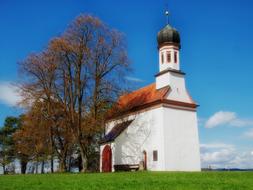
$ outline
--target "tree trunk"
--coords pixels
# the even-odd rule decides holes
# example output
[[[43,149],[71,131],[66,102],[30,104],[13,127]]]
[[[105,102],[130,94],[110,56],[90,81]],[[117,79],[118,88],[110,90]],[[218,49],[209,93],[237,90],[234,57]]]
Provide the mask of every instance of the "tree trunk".
[[[80,147],[81,162],[82,168],[81,172],[86,172],[87,170],[87,158],[86,153],[83,147],[81,146]]]
[[[50,159],[51,165],[51,173],[54,173],[54,158],[52,154]]]
[[[33,162],[32,166],[31,173],[34,174],[35,167]]]
[[[35,173],[38,174],[38,159],[36,159],[35,168]]]
[[[68,172],[71,172],[71,168],[72,158],[73,157],[69,156],[68,161]]]
[[[66,172],[67,171],[66,162],[66,158],[62,158],[61,160],[60,158],[59,168],[59,172]]]
[[[80,173],[82,170],[82,158],[80,154],[79,153],[78,160],[78,167]]]
[[[46,161],[42,160],[41,167],[41,174],[44,174],[44,168],[45,162]]]
[[[26,172],[27,165],[27,161],[22,159],[21,160],[21,164],[20,162],[21,166],[21,174],[25,174]]]
[[[3,174],[6,174],[6,169],[5,164],[2,165],[3,169]]]
[[[66,172],[67,170],[67,166],[66,162],[67,156],[67,152],[66,152],[61,156],[60,161],[59,167],[60,165],[59,171],[62,172]]]

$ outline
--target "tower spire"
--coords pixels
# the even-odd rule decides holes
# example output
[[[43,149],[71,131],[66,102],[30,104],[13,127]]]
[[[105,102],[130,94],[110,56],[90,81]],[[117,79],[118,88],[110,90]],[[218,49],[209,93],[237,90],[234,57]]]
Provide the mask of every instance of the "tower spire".
[[[168,6],[168,2],[166,2],[165,7],[165,13],[166,21],[166,25],[170,24],[169,23],[169,18],[170,14]]]
[[[166,19],[166,23],[168,26],[169,22],[169,14],[170,14],[168,10],[166,9],[165,13]]]

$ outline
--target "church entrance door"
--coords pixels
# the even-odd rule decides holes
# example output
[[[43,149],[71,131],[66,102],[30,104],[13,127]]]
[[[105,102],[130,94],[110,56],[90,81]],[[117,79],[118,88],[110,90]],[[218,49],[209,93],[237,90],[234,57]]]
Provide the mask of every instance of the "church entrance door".
[[[143,151],[144,163],[144,170],[147,170],[147,155],[146,151]]]
[[[112,170],[112,154],[111,147],[108,145],[106,145],[103,150],[102,155],[102,172],[111,172]]]

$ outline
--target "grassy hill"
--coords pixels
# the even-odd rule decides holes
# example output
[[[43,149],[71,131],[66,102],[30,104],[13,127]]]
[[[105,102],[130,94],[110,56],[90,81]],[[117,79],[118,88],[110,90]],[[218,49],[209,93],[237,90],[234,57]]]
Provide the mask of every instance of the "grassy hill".
[[[253,189],[253,172],[195,172],[197,173],[189,172],[190,173],[182,172],[132,172],[128,173],[112,173],[102,174],[98,173],[92,174],[58,174],[24,175],[12,175],[0,176],[0,189],[3,190],[77,190],[127,190],[131,189],[146,190],[215,190],[248,190]]]

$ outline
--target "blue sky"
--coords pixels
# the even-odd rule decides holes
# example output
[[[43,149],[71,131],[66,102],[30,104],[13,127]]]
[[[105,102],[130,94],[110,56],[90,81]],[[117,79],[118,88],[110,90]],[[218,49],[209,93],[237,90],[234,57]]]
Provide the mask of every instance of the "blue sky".
[[[249,0],[170,0],[168,5],[171,13],[170,23],[180,31],[182,44],[181,55],[181,68],[186,74],[187,87],[191,95],[200,105],[198,110],[200,143],[201,141],[202,167],[210,164],[215,167],[253,167],[253,79],[252,75],[253,67],[253,10],[253,1]],[[154,82],[154,76],[158,71],[158,60],[156,38],[157,33],[165,24],[164,10],[167,0],[141,0],[137,1],[131,0],[126,1],[108,0],[104,1],[94,0],[57,0],[51,1],[47,0],[39,1],[26,0],[22,1],[0,0],[0,6],[0,121],[0,126],[7,115],[16,115],[20,112],[12,104],[19,99],[14,92],[11,83],[18,82],[18,74],[17,62],[23,59],[31,52],[37,52],[43,49],[51,38],[61,34],[71,21],[81,13],[88,13],[98,17],[111,27],[115,28],[124,33],[127,41],[129,56],[134,71],[129,77],[140,79],[135,84],[137,88]]]

